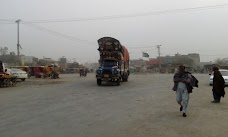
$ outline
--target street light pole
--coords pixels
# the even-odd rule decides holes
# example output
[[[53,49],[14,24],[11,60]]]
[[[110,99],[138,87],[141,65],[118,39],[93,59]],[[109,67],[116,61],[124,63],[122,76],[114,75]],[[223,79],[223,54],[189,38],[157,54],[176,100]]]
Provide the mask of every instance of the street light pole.
[[[18,58],[20,55],[20,50],[19,37],[19,24],[21,20],[19,19],[16,21],[15,21],[17,24],[17,52]]]
[[[158,56],[159,64],[159,72],[161,72],[161,63],[160,54],[161,56],[160,50],[160,46],[162,45],[158,45],[157,44],[158,52],[159,58]]]

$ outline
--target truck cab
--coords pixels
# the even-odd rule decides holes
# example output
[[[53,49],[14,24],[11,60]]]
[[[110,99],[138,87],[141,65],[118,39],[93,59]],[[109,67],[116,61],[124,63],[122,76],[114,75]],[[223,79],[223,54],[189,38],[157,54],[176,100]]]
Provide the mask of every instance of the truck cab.
[[[100,66],[96,71],[97,84],[100,85],[102,84],[102,81],[116,82],[117,85],[120,85],[121,77],[119,66],[119,62],[117,60],[113,59],[105,59],[107,60],[103,60],[100,62]]]

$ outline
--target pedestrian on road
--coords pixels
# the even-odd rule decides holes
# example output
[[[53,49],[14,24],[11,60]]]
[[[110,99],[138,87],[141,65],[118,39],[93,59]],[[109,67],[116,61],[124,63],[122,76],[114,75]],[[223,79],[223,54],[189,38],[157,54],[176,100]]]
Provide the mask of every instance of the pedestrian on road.
[[[224,97],[225,93],[225,88],[224,90],[225,86],[225,82],[220,72],[218,67],[213,67],[213,74],[214,72],[213,76],[214,74],[213,81],[213,89],[212,87],[213,96],[214,100],[210,102],[215,103],[220,103],[221,97]]]
[[[173,90],[176,91],[176,100],[177,102],[180,106],[180,111],[184,112],[182,116],[184,117],[188,116],[186,114],[188,106],[189,98],[189,93],[192,93],[193,86],[196,87],[198,87],[198,80],[190,73],[186,71],[185,70],[185,66],[181,65],[179,66],[179,70],[174,76],[174,85]]]

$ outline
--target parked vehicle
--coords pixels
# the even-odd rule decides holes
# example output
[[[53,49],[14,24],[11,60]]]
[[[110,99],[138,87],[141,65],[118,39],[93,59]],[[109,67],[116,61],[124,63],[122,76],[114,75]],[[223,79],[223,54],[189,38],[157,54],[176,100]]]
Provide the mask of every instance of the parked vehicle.
[[[225,81],[225,85],[228,86],[228,70],[226,69],[219,69],[220,73],[221,73],[224,80]],[[211,75],[209,79],[209,84],[212,85],[213,85],[213,79],[214,75],[213,77],[213,72],[210,74],[208,75]]]
[[[11,66],[8,68],[13,69],[11,68],[15,69],[19,69],[28,73],[28,72],[30,68],[29,66]]]
[[[13,76],[16,76],[18,80],[19,78],[21,81],[25,81],[28,77],[28,76],[27,72],[20,69],[11,68],[11,71],[13,72],[11,72]]]
[[[60,68],[58,66],[54,65],[50,65],[45,67],[48,68],[48,72],[49,76],[51,79],[55,79],[59,78],[60,70]]]
[[[31,76],[35,76],[35,78],[39,78],[43,77],[44,73],[44,66],[33,66],[35,67],[30,67],[30,70],[29,75]]]
[[[128,51],[125,46],[121,45],[121,44],[117,39],[109,37],[104,37],[98,40],[99,47],[98,50],[100,54],[100,58],[99,62],[100,66],[99,67],[96,71],[97,85],[102,85],[102,81],[111,82],[115,82],[118,86],[122,80],[124,82],[128,81],[129,71],[129,55]]]

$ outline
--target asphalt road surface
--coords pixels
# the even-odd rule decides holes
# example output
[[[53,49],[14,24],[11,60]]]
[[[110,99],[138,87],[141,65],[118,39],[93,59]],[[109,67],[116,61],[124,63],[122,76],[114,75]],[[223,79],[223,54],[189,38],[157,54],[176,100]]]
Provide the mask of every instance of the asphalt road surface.
[[[24,82],[20,82],[16,87],[4,88],[0,88],[0,137],[219,137],[228,137],[228,104],[227,97],[223,98],[220,104],[211,104],[212,96],[211,87],[208,83],[209,75],[203,74],[195,74],[195,77],[200,81],[199,88],[195,88],[190,96],[189,108],[186,119],[183,117],[175,100],[175,92],[171,90],[173,85],[172,79],[174,74],[131,74],[128,82],[125,82],[118,86],[107,84],[103,86],[96,86],[95,74],[90,74],[86,77],[81,77],[77,74],[71,75],[61,75],[61,79],[39,79],[31,78]]]

